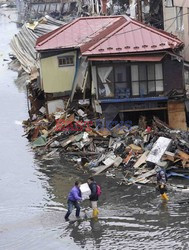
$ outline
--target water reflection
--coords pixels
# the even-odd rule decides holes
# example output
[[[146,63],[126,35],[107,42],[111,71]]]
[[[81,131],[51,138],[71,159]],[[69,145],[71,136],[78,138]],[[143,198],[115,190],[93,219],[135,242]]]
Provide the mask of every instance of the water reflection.
[[[75,243],[83,248],[89,249],[89,247],[91,247],[90,249],[99,249],[101,245],[101,243],[103,232],[103,228],[98,218],[92,218],[83,221],[79,221],[69,222],[69,224],[65,230],[66,231],[68,232],[70,237],[74,240]],[[62,237],[66,236],[65,235],[65,234],[61,236]]]

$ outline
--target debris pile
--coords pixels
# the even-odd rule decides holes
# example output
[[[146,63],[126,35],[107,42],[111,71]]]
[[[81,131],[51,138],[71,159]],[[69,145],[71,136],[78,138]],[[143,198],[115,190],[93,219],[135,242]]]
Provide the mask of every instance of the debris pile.
[[[176,130],[172,130],[168,125],[161,121],[156,117],[154,117],[151,126],[148,126],[144,116],[140,117],[139,122],[137,126],[129,126],[129,123],[117,123],[115,126],[115,121],[106,125],[103,119],[97,119],[91,111],[89,107],[80,107],[77,110],[73,108],[65,111],[61,110],[48,116],[44,114],[32,121],[30,120],[24,122],[26,135],[31,142],[32,146],[44,160],[50,158],[55,154],[59,157],[63,157],[75,162],[75,166],[85,171],[93,171],[95,176],[107,170],[107,176],[114,176],[114,171],[118,170],[122,172],[122,181],[128,185],[135,183],[145,184],[154,182],[154,175],[156,174],[154,167],[157,165],[165,169],[172,176],[182,173],[189,168],[189,137],[187,132]]]

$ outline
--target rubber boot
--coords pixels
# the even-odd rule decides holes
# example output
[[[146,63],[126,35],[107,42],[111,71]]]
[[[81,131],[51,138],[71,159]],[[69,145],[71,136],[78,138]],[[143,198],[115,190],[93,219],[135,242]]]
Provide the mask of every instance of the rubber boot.
[[[93,208],[93,213],[92,217],[94,218],[98,217],[99,212],[97,208],[95,208],[94,210]]]
[[[164,200],[168,201],[169,199],[166,193],[162,193],[164,194],[161,194],[161,198]]]

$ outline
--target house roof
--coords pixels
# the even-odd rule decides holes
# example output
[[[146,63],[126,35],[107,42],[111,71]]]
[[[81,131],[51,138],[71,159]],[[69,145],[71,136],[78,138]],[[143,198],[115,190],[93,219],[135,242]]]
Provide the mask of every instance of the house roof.
[[[122,17],[118,16],[97,16],[95,17],[84,17],[78,18],[72,22],[53,31],[45,35],[40,37],[37,41],[36,46],[36,50],[41,51],[58,49],[63,48],[67,49],[70,48],[78,48],[83,44],[90,40],[101,31],[105,30],[107,27],[111,25],[117,21]]]
[[[62,49],[80,48],[82,55],[88,56],[113,55],[118,54],[133,53],[154,52],[166,50],[171,50],[179,48],[183,46],[183,43],[175,36],[164,31],[151,27],[125,16],[99,16],[97,17],[85,17],[79,18],[69,24],[41,37],[37,40],[36,49],[39,51],[43,51],[64,48]]]
[[[101,55],[110,54],[108,55],[126,53],[131,53],[152,52],[179,48],[183,46],[183,42],[181,41],[175,36],[164,31],[156,29],[157,28],[150,27],[135,20],[128,18],[126,18],[124,23],[114,30],[111,30],[108,35],[101,39],[97,42],[87,47],[87,43],[83,49],[81,48],[82,54],[88,56]]]

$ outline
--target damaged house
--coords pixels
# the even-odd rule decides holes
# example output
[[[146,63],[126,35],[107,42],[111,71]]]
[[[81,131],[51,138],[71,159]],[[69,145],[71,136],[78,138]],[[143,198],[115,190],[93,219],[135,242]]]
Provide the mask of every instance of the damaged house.
[[[140,115],[144,115],[150,119],[154,114],[169,124],[173,128],[186,129],[185,108],[185,93],[183,81],[183,61],[180,55],[184,45],[177,37],[163,31],[148,26],[130,18],[125,16],[99,16],[95,17],[82,17],[41,37],[37,40],[36,49],[39,53],[40,67],[40,85],[45,94],[48,113],[56,112],[57,108],[64,108],[67,102],[71,103],[80,99],[84,99],[89,98],[92,102],[95,111],[101,113],[104,118],[108,121],[126,121],[130,120],[133,124],[137,123]]]

